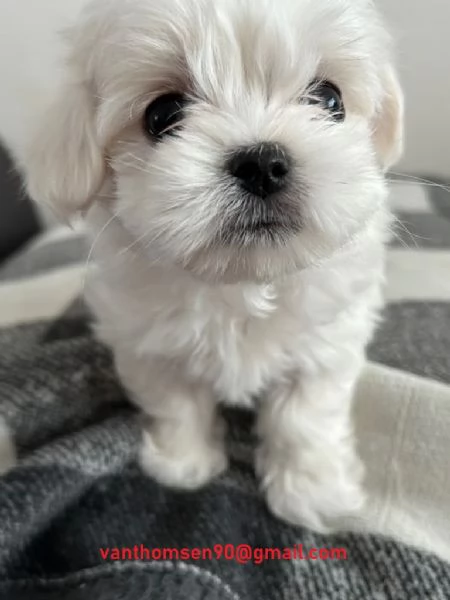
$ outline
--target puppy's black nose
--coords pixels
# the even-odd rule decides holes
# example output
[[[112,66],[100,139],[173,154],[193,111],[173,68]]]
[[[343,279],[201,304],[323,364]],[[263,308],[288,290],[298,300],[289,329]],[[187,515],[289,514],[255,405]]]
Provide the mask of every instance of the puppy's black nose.
[[[286,152],[280,145],[273,143],[262,143],[258,145],[239,149],[230,159],[227,166],[230,173],[238,180],[241,187],[247,191],[259,197],[264,198],[274,193],[281,191],[286,184],[290,166],[289,158]]]

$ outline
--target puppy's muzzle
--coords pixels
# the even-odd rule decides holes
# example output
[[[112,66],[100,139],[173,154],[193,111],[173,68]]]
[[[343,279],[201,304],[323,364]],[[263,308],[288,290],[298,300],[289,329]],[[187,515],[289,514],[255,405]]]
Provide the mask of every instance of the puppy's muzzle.
[[[241,188],[257,197],[264,199],[271,195],[282,191],[286,186],[290,169],[290,159],[286,150],[278,144],[272,143],[263,143],[253,146],[241,148],[236,151],[227,162],[227,168],[229,172],[237,181]]]

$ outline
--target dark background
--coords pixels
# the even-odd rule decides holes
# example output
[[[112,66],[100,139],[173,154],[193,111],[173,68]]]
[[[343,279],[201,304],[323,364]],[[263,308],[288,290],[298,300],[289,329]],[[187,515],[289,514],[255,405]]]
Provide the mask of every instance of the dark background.
[[[39,220],[32,204],[24,193],[20,178],[14,168],[13,164],[5,150],[0,146],[0,262],[32,238],[40,229]]]

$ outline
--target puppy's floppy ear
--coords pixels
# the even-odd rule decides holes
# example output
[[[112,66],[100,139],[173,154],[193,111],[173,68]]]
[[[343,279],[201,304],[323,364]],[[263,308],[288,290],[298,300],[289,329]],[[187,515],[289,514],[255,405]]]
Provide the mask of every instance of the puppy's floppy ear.
[[[383,69],[381,77],[383,92],[382,100],[375,116],[375,120],[373,128],[374,132],[374,144],[384,170],[386,170],[396,162],[400,157],[403,151],[404,105],[403,93],[395,71],[391,66],[387,66]]]
[[[96,133],[94,97],[86,83],[82,81],[67,81],[60,90],[57,98],[44,117],[33,137],[25,159],[25,172],[29,194],[32,198],[49,206],[55,213],[64,218],[87,207],[90,201],[103,183],[105,168],[103,151],[98,142]]]

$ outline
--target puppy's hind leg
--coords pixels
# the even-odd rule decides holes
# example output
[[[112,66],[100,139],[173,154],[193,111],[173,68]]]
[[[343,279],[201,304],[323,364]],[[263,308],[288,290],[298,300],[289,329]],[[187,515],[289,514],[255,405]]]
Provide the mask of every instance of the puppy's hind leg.
[[[212,392],[200,383],[186,382],[179,370],[165,361],[144,359],[127,352],[116,352],[116,366],[123,383],[131,395],[132,400],[141,407],[145,414],[143,421],[143,435],[140,453],[140,462],[143,470],[161,483],[172,487],[192,490],[200,487],[222,472],[227,466],[223,440],[223,427],[216,414],[216,406]]]

